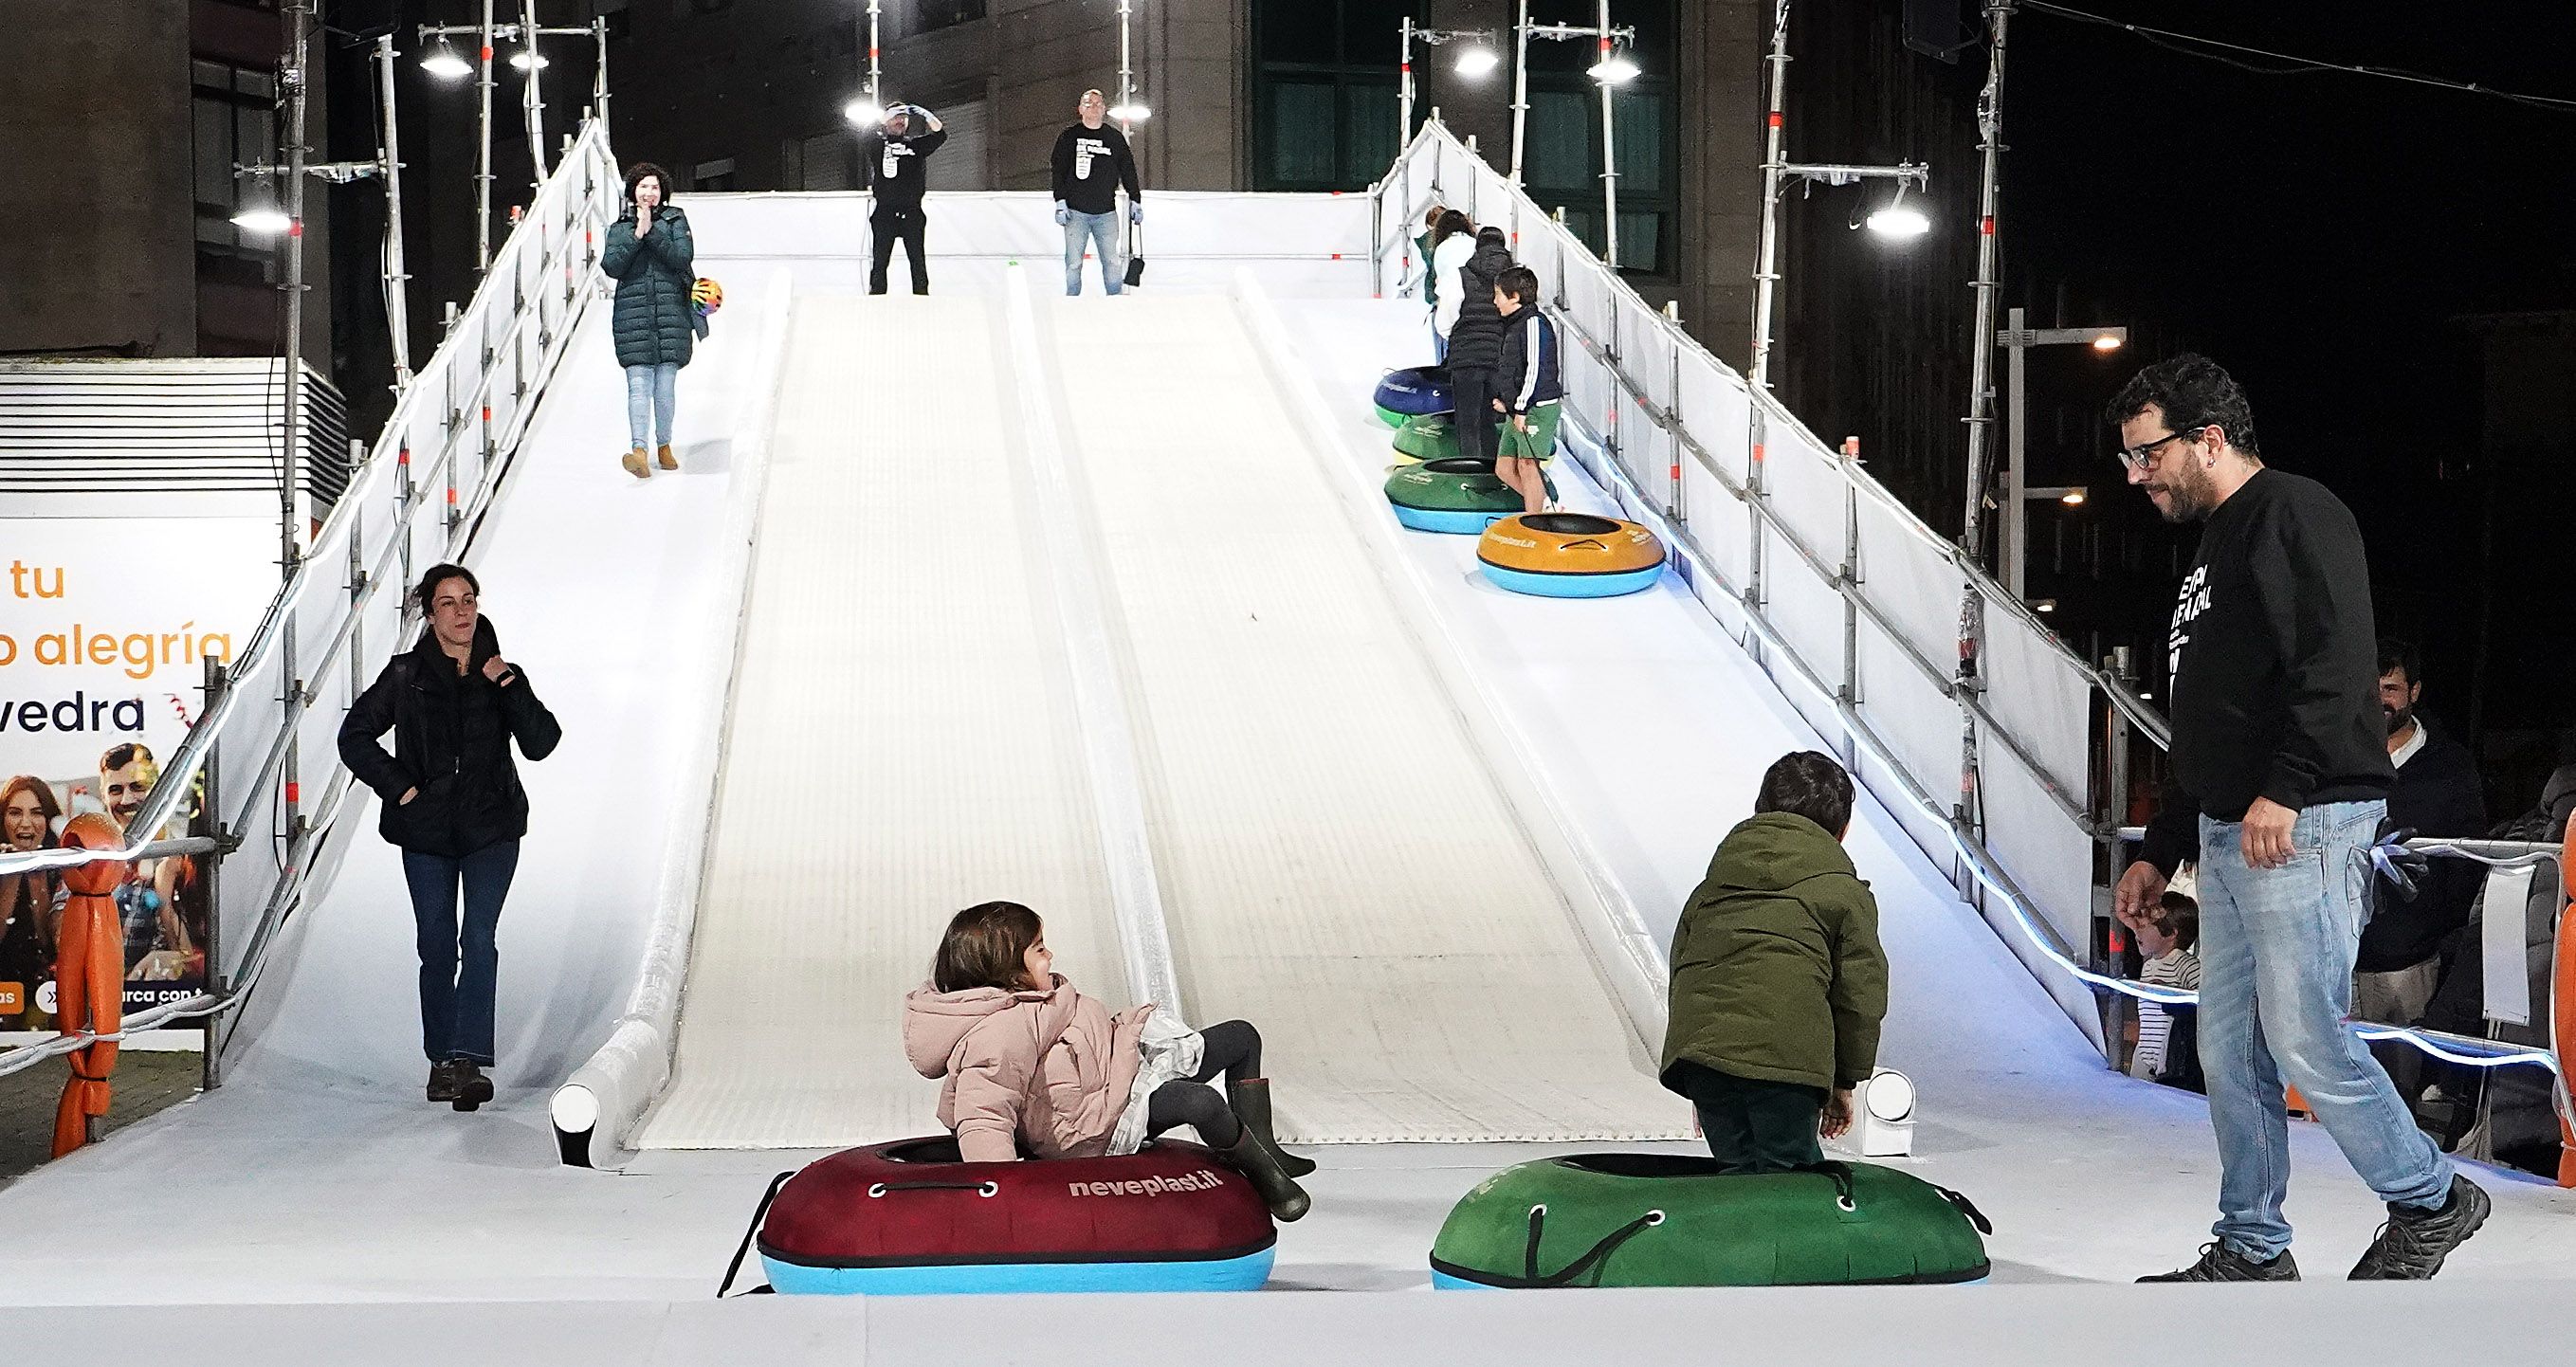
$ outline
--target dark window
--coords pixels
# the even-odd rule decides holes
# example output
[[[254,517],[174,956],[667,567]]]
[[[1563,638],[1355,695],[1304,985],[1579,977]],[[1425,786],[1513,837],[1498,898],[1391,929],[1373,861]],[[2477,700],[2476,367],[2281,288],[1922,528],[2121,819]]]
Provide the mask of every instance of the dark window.
[[[1675,13],[1672,0],[1613,0],[1611,25],[1637,30],[1631,54],[1643,73],[1613,92],[1620,259],[1624,271],[1663,274],[1668,268],[1679,195],[1676,135]],[[1597,253],[1603,245],[1604,213],[1601,88],[1586,73],[1599,57],[1596,39],[1533,39],[1530,48],[1529,106],[1523,158],[1524,187],[1543,208],[1563,210],[1568,226]],[[1591,27],[1598,22],[1597,6],[1587,0],[1533,0],[1531,22]],[[1495,160],[1508,161],[1507,149]]]
[[[239,230],[229,221],[247,199],[281,205],[283,188],[281,177],[235,177],[234,165],[272,164],[276,159],[276,77],[273,71],[239,67],[199,57],[191,62],[193,196],[200,257],[248,254],[262,260],[272,255],[274,243]]]
[[[1274,192],[1365,189],[1391,165],[1398,147],[1398,62],[1401,22],[1408,14],[1421,21],[1422,0],[1256,0],[1254,10],[1255,88],[1253,142],[1255,188]]]
[[[916,7],[916,18],[913,32],[924,33],[987,17],[987,0],[920,0]]]

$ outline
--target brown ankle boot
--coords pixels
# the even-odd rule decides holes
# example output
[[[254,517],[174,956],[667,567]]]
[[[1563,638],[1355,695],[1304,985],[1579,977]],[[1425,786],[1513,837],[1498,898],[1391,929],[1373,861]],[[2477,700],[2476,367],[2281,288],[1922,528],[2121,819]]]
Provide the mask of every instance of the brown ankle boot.
[[[658,463],[660,468],[665,471],[676,471],[680,466],[670,445],[665,443],[658,447]]]
[[[621,458],[621,465],[629,473],[639,479],[649,478],[650,474],[646,449],[641,446],[637,446]]]

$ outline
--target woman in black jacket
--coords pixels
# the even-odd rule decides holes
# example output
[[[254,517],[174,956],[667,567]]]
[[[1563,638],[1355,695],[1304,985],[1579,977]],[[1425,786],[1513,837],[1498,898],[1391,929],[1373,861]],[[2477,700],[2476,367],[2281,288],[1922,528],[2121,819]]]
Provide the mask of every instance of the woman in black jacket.
[[[424,1048],[431,1066],[426,1096],[467,1112],[492,1098],[494,1084],[481,1070],[494,1064],[497,922],[514,873],[529,808],[511,751],[512,740],[531,761],[544,759],[562,739],[559,725],[517,668],[500,657],[495,629],[479,613],[479,582],[462,566],[444,563],[426,572],[415,594],[429,625],[414,648],[395,657],[349,710],[337,738],[342,759],[381,799],[380,833],[401,849],[418,930],[419,986]],[[396,733],[392,755],[378,741],[387,729]]]
[[[1457,319],[1450,332],[1446,361],[1451,377],[1453,420],[1461,455],[1493,464],[1499,455],[1499,443],[1494,400],[1499,397],[1496,372],[1501,362],[1505,325],[1493,293],[1500,274],[1514,264],[1503,229],[1488,226],[1478,231],[1475,251],[1458,273],[1461,295]]]

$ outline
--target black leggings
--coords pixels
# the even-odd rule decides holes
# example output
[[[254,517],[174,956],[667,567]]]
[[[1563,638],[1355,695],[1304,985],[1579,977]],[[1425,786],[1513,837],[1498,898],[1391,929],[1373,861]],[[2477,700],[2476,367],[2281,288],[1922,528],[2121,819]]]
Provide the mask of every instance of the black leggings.
[[[1234,1020],[1207,1027],[1201,1033],[1205,1041],[1202,1067],[1190,1078],[1168,1081],[1149,1096],[1146,1127],[1149,1137],[1186,1125],[1195,1128],[1206,1141],[1223,1149],[1241,1138],[1241,1126],[1225,1097],[1206,1083],[1223,1072],[1231,1083],[1261,1078],[1261,1039],[1256,1029],[1246,1021]]]

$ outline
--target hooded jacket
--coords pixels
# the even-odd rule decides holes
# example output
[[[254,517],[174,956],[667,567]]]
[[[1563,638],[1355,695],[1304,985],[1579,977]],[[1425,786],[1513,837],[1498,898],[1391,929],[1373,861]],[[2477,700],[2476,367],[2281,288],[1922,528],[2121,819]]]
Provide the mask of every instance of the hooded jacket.
[[[1887,996],[1887,965],[1878,939],[1876,903],[1838,840],[1804,816],[1777,812],[1753,816],[1729,833],[1682,913],[1673,942],[1669,1025],[1661,1059],[1663,1081],[1678,1092],[1675,1064],[1686,1061],[1733,1076],[1824,1088],[1854,1087],[1872,1073]]]
[[[525,834],[529,805],[510,750],[513,741],[530,760],[542,760],[561,742],[561,727],[514,662],[506,686],[484,678],[484,664],[498,655],[497,634],[489,617],[479,618],[467,671],[460,675],[428,629],[413,648],[392,658],[374,683],[352,703],[338,733],[338,752],[353,774],[381,797],[380,832],[388,842],[410,851],[459,858]],[[389,755],[378,740],[389,729],[395,733],[395,750]],[[415,787],[419,792],[408,805],[401,798]]]
[[[636,237],[637,210],[632,204],[607,231],[601,269],[617,282],[612,311],[612,338],[619,366],[687,365],[694,354],[694,245],[685,212],[666,203],[656,208],[651,232]]]
[[[937,1111],[939,1121],[956,1135],[963,1162],[1004,1162],[1019,1158],[1021,1142],[1037,1158],[1092,1157],[1106,1153],[1140,1068],[1142,1019],[1114,1018],[1097,1000],[1082,996],[1058,973],[1047,992],[982,987],[943,994],[928,983],[907,995],[903,1035],[908,1060],[925,1078],[945,1078]]]
[[[1453,370],[1461,368],[1495,369],[1501,362],[1505,323],[1493,299],[1494,284],[1501,273],[1514,263],[1509,250],[1499,241],[1479,236],[1474,253],[1458,271],[1459,293],[1457,318],[1449,333],[1449,350],[1446,362]]]

